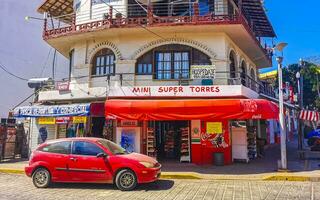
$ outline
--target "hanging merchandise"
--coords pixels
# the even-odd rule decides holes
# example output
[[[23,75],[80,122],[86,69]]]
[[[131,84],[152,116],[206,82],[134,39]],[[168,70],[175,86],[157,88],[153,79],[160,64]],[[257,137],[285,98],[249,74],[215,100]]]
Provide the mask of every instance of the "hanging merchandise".
[[[251,158],[251,160],[256,158],[257,156],[257,152],[256,135],[256,127],[255,127],[252,125],[248,125],[247,128],[247,132],[248,148],[248,156],[250,160]]]
[[[147,128],[147,155],[151,157],[155,158],[157,157],[156,152],[155,144],[156,144],[155,140],[155,136],[154,129],[152,128]]]
[[[189,127],[184,127],[186,128],[180,128],[181,134],[181,151],[180,162],[189,162],[191,161],[190,156],[190,149],[189,132]]]

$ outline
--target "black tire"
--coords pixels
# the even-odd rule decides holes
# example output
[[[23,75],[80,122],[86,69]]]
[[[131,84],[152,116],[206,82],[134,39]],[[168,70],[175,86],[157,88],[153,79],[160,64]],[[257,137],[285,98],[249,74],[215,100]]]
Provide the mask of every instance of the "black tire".
[[[40,188],[46,188],[50,185],[51,181],[51,176],[49,171],[45,168],[41,168],[43,167],[36,169],[32,175],[32,180],[35,187]]]
[[[118,172],[115,179],[115,183],[118,189],[120,189],[122,191],[130,191],[134,189],[137,185],[137,178],[134,172],[128,169],[123,169]]]

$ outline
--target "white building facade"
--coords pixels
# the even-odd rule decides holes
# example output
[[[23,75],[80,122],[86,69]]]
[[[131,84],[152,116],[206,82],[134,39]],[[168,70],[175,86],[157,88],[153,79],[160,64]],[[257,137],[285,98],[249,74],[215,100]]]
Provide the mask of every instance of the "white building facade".
[[[104,103],[109,100],[146,101],[188,101],[192,99],[205,100],[257,100],[260,93],[273,95],[268,87],[259,83],[258,77],[259,69],[271,66],[272,54],[262,42],[276,36],[259,0],[210,0],[190,1],[100,0],[47,0],[37,10],[45,15],[43,38],[46,42],[70,60],[69,74],[66,74],[66,79],[59,83],[60,87],[43,89],[39,92],[37,105],[42,106],[89,105],[88,112],[84,113],[71,112],[66,115],[41,115],[33,116],[32,150],[42,141],[38,130],[42,125],[47,126],[48,139],[67,137],[70,124],[74,124],[76,136],[87,136],[104,137],[122,145],[124,139],[134,138],[133,146],[135,151],[163,158],[180,157],[180,160],[205,164],[206,154],[200,158],[196,155],[204,141],[201,134],[197,137],[194,132],[198,128],[200,132],[208,133],[210,123],[219,122],[216,131],[222,129],[222,134],[227,147],[216,146],[205,150],[209,154],[220,151],[225,153],[225,163],[232,162],[231,137],[232,121],[239,119],[230,117],[209,117],[201,118],[186,116],[185,121],[182,117],[175,120],[167,117],[156,119],[145,113],[145,118],[134,118],[134,113],[126,119],[115,113],[109,113]],[[179,132],[174,138],[183,138],[183,130],[188,130],[186,146],[181,139],[173,142],[181,150],[173,149],[171,155],[166,155],[166,145],[160,139],[168,140],[170,131]],[[206,78],[192,78],[191,69],[196,66],[214,70],[214,77]],[[250,117],[240,118],[257,127],[265,118],[256,113]],[[148,137],[149,132],[155,137],[150,149]],[[45,122],[39,124],[39,118],[51,117],[56,119],[40,119]]]

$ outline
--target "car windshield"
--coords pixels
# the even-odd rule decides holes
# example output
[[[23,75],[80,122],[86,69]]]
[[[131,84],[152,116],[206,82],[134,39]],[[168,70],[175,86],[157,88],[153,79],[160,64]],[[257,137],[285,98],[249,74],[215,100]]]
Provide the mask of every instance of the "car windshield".
[[[99,142],[99,143],[105,147],[114,154],[117,155],[119,155],[128,154],[128,153],[125,149],[118,145],[108,140],[102,139],[97,141]]]

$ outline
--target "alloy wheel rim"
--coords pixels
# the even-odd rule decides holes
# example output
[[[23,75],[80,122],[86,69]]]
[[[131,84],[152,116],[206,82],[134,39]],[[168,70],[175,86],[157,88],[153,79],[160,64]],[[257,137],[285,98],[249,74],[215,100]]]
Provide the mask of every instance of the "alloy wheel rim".
[[[38,186],[42,186],[46,184],[48,179],[48,175],[47,172],[43,171],[40,171],[36,173],[35,176],[35,181]]]
[[[133,174],[131,173],[125,173],[121,176],[120,181],[120,183],[122,187],[127,188],[131,188],[129,187],[133,186],[135,178]]]

